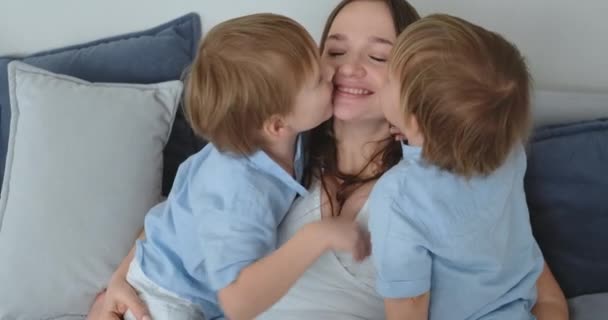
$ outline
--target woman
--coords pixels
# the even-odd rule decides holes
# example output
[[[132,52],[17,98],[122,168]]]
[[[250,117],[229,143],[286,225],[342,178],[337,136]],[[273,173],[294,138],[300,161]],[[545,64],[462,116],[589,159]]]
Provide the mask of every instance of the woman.
[[[355,220],[365,227],[368,214],[366,203],[368,195],[376,180],[399,160],[401,152],[398,144],[393,141],[388,124],[383,117],[376,92],[381,88],[387,72],[386,61],[398,33],[419,16],[405,0],[344,0],[334,9],[327,22],[321,41],[321,51],[324,62],[335,70],[334,118],[312,132],[310,141],[309,186],[311,192],[308,196],[297,200],[280,227],[279,242],[283,243],[305,224],[323,219],[346,219]],[[331,252],[324,255],[309,269],[283,298],[259,318],[264,319],[384,319],[383,301],[374,291],[374,271],[369,259],[359,264],[347,256]],[[106,295],[100,295],[89,315],[89,319],[118,319],[128,306],[138,315],[144,314],[138,300],[122,275],[114,275]],[[546,267],[538,282],[539,298],[533,312],[539,319],[568,319],[568,313],[564,296],[550,272]]]

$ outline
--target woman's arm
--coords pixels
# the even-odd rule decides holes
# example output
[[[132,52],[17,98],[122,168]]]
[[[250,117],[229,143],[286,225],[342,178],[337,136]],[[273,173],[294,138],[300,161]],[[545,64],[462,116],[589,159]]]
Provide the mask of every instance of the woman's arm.
[[[233,320],[252,319],[269,308],[287,293],[287,292],[308,268],[328,249],[352,252],[356,259],[363,259],[370,254],[369,235],[360,229],[356,222],[341,222],[328,220],[310,224],[302,228],[288,241],[274,252],[243,269],[233,283],[219,291],[219,300],[226,317]]]
[[[564,295],[552,273],[545,262],[544,268],[537,282],[538,297],[535,305],[532,311],[538,320],[565,320],[569,319],[569,313],[567,303]]]
[[[149,315],[144,303],[140,300],[136,292],[125,279],[131,262],[133,260],[135,249],[134,245],[112,276],[110,282],[106,291],[101,293],[95,300],[86,320],[117,320],[122,319],[122,315],[128,310],[132,312],[138,320],[150,320]],[[138,239],[145,239],[145,233],[143,229]]]

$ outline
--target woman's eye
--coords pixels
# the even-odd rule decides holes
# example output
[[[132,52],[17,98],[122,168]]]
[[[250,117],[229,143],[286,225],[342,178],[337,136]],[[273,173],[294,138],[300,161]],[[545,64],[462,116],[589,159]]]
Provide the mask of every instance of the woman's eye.
[[[333,57],[341,56],[344,55],[344,52],[338,51],[328,51],[328,56]]]
[[[371,59],[378,62],[386,62],[387,60],[388,59],[372,56],[370,56]]]

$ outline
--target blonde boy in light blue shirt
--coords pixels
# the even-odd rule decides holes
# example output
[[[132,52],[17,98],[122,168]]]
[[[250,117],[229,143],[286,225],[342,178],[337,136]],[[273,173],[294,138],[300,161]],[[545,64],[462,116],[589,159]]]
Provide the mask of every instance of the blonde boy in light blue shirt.
[[[500,36],[460,19],[445,15],[432,15],[412,24],[397,40],[390,63],[389,80],[382,95],[384,112],[387,119],[403,133],[408,143],[403,145],[403,160],[378,181],[370,197],[370,228],[373,252],[372,257],[378,273],[377,290],[385,299],[387,319],[402,319],[463,320],[467,319],[520,320],[535,319],[531,312],[536,300],[536,283],[545,262],[532,234],[523,185],[526,161],[523,145],[530,125],[529,76],[524,60],[516,48]]]
[[[127,280],[136,290],[154,320],[251,319],[277,301],[307,268],[327,249],[348,250],[359,260],[368,254],[361,243],[368,237],[352,224],[339,224],[328,221],[316,223],[304,228],[280,249],[276,248],[277,228],[296,197],[306,195],[307,191],[299,182],[302,177],[305,155],[302,149],[301,133],[318,125],[331,116],[332,75],[320,70],[318,51],[314,41],[301,25],[286,17],[272,14],[256,14],[225,21],[209,31],[202,43],[187,80],[185,98],[187,116],[195,131],[210,142],[205,148],[185,161],[180,167],[167,201],[152,209],[145,219],[145,240],[138,241],[128,269]],[[128,311],[125,318],[131,319],[135,316]]]

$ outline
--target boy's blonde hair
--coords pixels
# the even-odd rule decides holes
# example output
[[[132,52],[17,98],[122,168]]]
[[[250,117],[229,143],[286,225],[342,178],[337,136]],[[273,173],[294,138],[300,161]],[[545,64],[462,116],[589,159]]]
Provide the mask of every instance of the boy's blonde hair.
[[[503,163],[515,144],[523,142],[527,137],[531,121],[530,100],[530,76],[524,59],[516,47],[497,34],[458,18],[446,15],[430,15],[411,25],[398,37],[389,67],[391,74],[401,82],[400,103],[406,119],[411,115],[415,116],[424,139],[422,154],[427,161],[442,168],[463,176],[484,175],[491,173]]]
[[[315,42],[310,35],[300,24],[284,16],[273,14],[255,14],[227,20],[211,29],[201,43],[197,55],[186,80],[185,99],[186,115],[195,133],[212,142],[221,151],[244,155],[252,153],[262,147],[264,143],[260,133],[264,122],[274,115],[286,115],[292,112],[296,97],[306,81],[318,67],[319,56]]]

